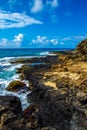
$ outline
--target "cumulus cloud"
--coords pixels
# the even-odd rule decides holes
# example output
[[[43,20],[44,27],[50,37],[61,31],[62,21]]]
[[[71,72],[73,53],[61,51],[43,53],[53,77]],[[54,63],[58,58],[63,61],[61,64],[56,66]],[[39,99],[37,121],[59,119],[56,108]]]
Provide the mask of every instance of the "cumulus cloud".
[[[19,34],[14,36],[13,40],[9,40],[5,38],[0,39],[0,47],[5,48],[14,48],[21,47],[21,45],[24,39],[24,34],[20,33]]]
[[[11,41],[17,46],[15,47],[20,47],[22,42],[24,38],[24,34],[20,33],[17,35],[15,35],[13,40]]]
[[[68,48],[72,46],[73,48],[76,47],[76,43],[77,44],[82,40],[86,39],[87,38],[87,34],[83,34],[85,35],[75,35],[67,37],[58,37],[51,39],[53,38],[49,39],[48,37],[44,36],[38,36],[34,39],[32,40],[31,44],[36,45],[38,48],[38,46],[41,47],[52,47],[50,46],[55,47],[62,47],[60,48],[64,47]]]
[[[21,42],[23,40],[24,36],[24,34],[20,33],[19,34],[14,36],[14,40],[12,41],[17,42]]]
[[[24,27],[28,25],[37,24],[42,24],[42,22],[35,19],[26,15],[27,14],[19,13],[13,13],[4,11],[0,11],[0,29],[11,28],[17,28]]]
[[[58,43],[58,39],[54,39],[50,40],[51,42],[52,43],[55,45],[59,44]]]
[[[52,44],[53,45],[57,45],[58,43],[58,39],[50,39],[45,36],[40,37],[42,36],[37,36],[35,40],[34,38],[32,41],[32,45],[33,44],[37,45],[35,44],[43,46],[45,45],[49,45]]]
[[[31,13],[36,13],[42,11],[43,7],[43,5],[42,0],[34,0],[34,4],[32,8],[31,9]]]

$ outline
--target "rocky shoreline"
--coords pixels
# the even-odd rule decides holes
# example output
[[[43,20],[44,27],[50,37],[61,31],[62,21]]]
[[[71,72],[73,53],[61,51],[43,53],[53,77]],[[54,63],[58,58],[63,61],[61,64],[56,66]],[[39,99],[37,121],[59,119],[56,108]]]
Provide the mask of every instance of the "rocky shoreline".
[[[61,53],[57,52],[53,55],[44,57],[36,58],[24,59],[20,59],[13,61],[10,62],[13,63],[22,63],[24,64],[21,68],[17,69],[17,73],[21,74],[20,75],[21,82],[15,81],[14,81],[8,85],[7,89],[9,91],[19,91],[21,88],[24,89],[24,84],[22,80],[26,80],[29,81],[29,86],[27,91],[32,91],[27,95],[27,99],[29,103],[29,107],[22,111],[21,106],[20,100],[17,97],[13,96],[0,96],[0,130],[54,130],[87,130],[87,50],[87,40],[80,42],[75,51],[68,52],[66,51]]]

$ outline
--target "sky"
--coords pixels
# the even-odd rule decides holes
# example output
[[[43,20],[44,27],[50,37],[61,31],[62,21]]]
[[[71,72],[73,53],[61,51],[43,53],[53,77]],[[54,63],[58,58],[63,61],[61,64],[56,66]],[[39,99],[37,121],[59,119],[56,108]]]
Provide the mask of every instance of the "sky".
[[[78,44],[78,43],[87,38],[87,0],[0,0],[0,48],[75,48]]]

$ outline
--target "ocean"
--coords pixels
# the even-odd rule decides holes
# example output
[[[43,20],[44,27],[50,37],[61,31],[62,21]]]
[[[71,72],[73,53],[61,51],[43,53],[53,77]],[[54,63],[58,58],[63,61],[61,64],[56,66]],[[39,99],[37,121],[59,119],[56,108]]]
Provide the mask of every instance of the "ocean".
[[[49,55],[53,54],[51,53],[55,51],[68,50],[73,50],[71,49],[56,49],[50,48],[52,49],[0,49],[0,95],[14,95],[20,98],[21,104],[22,104],[22,108],[24,109],[29,105],[26,99],[27,98],[27,94],[30,93],[26,91],[25,93],[20,91],[20,92],[15,93],[13,92],[6,91],[6,89],[5,89],[11,81],[16,80],[20,80],[19,78],[19,74],[16,73],[16,68],[20,68],[23,64],[11,64],[10,61],[11,60],[24,57],[26,58],[27,57],[34,57],[39,56],[37,57],[41,56],[39,57]],[[27,81],[24,81],[26,84],[27,86]]]

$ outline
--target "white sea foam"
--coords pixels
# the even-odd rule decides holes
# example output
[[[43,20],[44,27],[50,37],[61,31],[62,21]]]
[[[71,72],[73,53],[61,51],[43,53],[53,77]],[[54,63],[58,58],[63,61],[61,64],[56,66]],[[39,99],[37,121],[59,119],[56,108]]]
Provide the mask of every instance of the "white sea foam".
[[[57,55],[50,52],[42,52],[41,51],[40,56],[44,56],[51,55],[49,56]]]
[[[5,90],[1,91],[0,90],[0,95],[3,96],[8,95],[12,96],[16,96],[20,99],[22,107],[23,110],[29,106],[29,103],[27,101],[27,94],[29,94],[29,92],[23,93],[19,92],[19,93],[10,92]]]
[[[24,109],[29,105],[26,98],[27,98],[27,94],[30,92],[26,92],[26,89],[25,91],[21,91],[16,93],[7,91],[6,88],[9,84],[11,81],[16,80],[21,80],[19,78],[19,74],[16,74],[16,68],[20,68],[23,64],[11,64],[10,61],[11,60],[16,58],[14,57],[15,58],[11,57],[4,57],[6,58],[1,58],[0,61],[0,70],[1,68],[0,73],[0,95],[4,96],[7,95],[13,95],[19,97],[22,105],[23,110]],[[28,81],[24,80],[25,83],[28,88]]]
[[[41,52],[40,55],[42,56],[49,55],[49,54],[48,50],[47,52]]]

